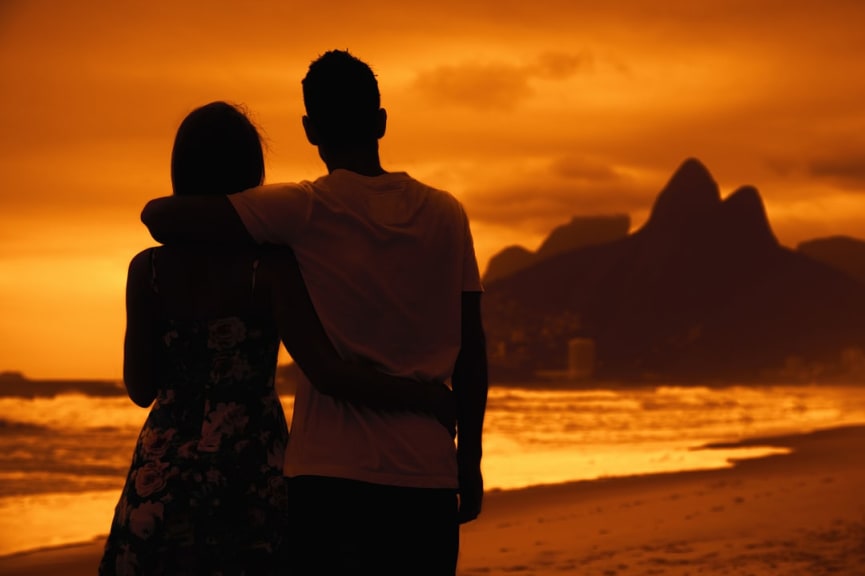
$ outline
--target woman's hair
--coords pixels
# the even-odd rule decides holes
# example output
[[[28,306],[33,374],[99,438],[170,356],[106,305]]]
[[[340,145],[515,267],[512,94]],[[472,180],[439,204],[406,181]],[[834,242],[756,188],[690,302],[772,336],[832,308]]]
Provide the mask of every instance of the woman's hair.
[[[198,108],[189,113],[178,128],[173,147],[171,161],[171,176],[174,195],[208,194],[213,195],[231,194],[260,185],[264,179],[264,163],[261,139],[257,129],[242,111],[236,107],[221,101],[216,101]]]

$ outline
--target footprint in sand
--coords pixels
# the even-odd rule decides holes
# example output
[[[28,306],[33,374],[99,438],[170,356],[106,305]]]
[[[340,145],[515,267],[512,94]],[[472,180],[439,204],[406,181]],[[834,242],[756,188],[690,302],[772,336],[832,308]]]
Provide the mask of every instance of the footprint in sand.
[[[538,565],[546,567],[555,567],[557,563],[561,563],[559,557],[564,553],[560,550],[546,550],[538,552],[533,562]],[[569,559],[568,562],[573,561]]]

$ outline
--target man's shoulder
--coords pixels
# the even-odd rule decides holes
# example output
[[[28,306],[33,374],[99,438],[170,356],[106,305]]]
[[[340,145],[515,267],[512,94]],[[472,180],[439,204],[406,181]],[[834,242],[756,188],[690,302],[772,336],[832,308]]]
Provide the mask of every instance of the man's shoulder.
[[[285,195],[306,194],[312,191],[313,183],[306,181],[300,181],[296,182],[284,182],[264,184],[238,193],[240,195],[258,194],[267,195]]]
[[[448,191],[428,184],[406,175],[413,185],[422,190],[428,195],[429,200],[438,204],[443,207],[447,207],[463,212],[463,207],[461,201],[455,195]]]
[[[236,209],[241,206],[257,206],[271,208],[278,208],[283,205],[295,206],[299,202],[306,203],[313,195],[312,183],[305,181],[299,182],[286,182],[265,184],[227,196]]]

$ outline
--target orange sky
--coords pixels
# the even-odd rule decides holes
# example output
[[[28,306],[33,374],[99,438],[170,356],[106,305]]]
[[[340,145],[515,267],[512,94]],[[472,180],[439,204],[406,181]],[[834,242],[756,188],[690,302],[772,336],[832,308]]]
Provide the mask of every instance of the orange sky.
[[[471,216],[481,267],[495,251],[515,243],[534,249],[548,231],[576,214],[627,212],[639,226],[657,193],[683,158],[696,155],[711,169],[725,195],[744,183],[759,187],[778,238],[789,247],[806,238],[839,233],[865,238],[865,100],[865,4],[857,0],[590,2],[575,0],[396,0],[301,3],[281,0],[184,2],[93,0],[1,0],[0,11],[0,369],[17,369],[32,377],[119,377],[125,274],[128,258],[150,242],[137,217],[146,199],[169,193],[168,162],[174,130],[188,110],[217,98],[245,104],[268,137],[268,181],[314,178],[323,171],[315,151],[302,138],[300,81],[310,60],[329,48],[349,48],[377,71],[390,124],[381,148],[385,169],[406,171],[461,198]]]

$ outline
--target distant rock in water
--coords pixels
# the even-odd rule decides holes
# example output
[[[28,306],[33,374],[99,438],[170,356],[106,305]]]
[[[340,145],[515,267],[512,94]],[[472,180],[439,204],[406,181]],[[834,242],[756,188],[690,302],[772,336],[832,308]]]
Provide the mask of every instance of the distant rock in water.
[[[660,192],[646,225],[630,235],[607,242],[586,246],[538,262],[486,286],[483,311],[493,379],[565,368],[568,342],[577,337],[595,342],[595,377],[606,380],[688,382],[807,381],[865,375],[865,286],[848,274],[778,244],[757,189],[744,185],[722,201],[715,181],[699,160],[687,159]]]
[[[27,398],[42,397],[53,397],[61,394],[78,393],[89,396],[102,397],[125,396],[126,392],[119,383],[110,381],[90,380],[32,380],[27,378],[19,372],[0,372],[0,397],[23,397]]]
[[[813,259],[843,272],[865,285],[865,241],[845,236],[831,236],[833,237],[818,238],[803,242],[798,245],[797,251]]]
[[[630,228],[630,217],[626,215],[597,215],[593,216],[574,216],[569,223],[555,228],[534,253],[521,246],[509,246],[492,257],[482,280],[487,283],[504,278],[550,258],[591,245],[601,244],[626,237]]]

